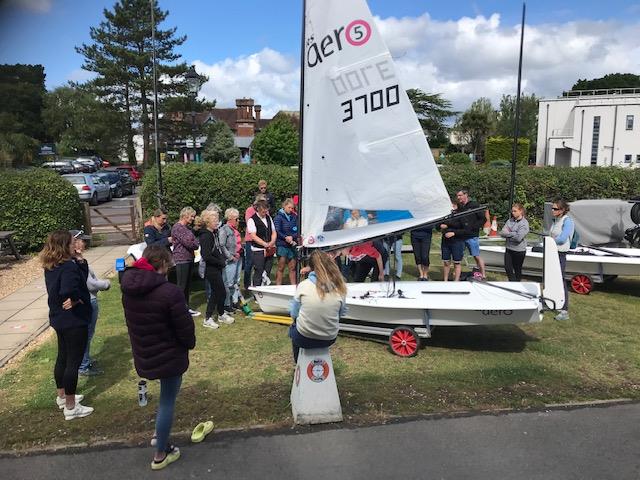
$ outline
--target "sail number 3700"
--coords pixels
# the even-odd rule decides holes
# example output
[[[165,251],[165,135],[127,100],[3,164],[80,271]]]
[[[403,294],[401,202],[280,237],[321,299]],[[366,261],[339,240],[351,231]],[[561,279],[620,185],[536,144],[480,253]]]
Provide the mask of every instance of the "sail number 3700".
[[[396,84],[383,89],[377,90],[345,101],[340,104],[344,108],[343,112],[345,115],[342,120],[343,123],[352,120],[355,114],[361,113],[366,114],[399,104],[400,102],[399,86]]]

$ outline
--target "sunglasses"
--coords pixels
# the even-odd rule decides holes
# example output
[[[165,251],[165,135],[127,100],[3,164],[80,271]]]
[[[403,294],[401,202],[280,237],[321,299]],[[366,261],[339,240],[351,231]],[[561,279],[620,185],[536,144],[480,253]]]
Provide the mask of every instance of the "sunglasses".
[[[81,230],[73,236],[73,239],[77,239],[81,237],[84,233],[84,232],[85,231]]]

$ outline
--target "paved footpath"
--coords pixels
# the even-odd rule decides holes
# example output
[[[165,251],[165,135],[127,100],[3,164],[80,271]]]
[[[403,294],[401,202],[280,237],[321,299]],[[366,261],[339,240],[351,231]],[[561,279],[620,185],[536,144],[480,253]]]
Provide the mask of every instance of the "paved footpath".
[[[183,446],[181,459],[161,472],[151,472],[149,465],[153,449],[147,447],[107,449],[0,459],[1,478],[32,480],[62,478],[66,480],[131,479],[184,479],[191,478],[240,479],[302,479],[306,480],[339,479],[397,479],[401,478],[471,480],[636,480],[640,479],[640,403],[611,406],[561,410],[411,421],[388,425],[358,428],[312,429],[312,433],[260,434],[212,434],[201,444]]]
[[[7,296],[0,300],[0,367],[24,348],[30,342],[47,329],[49,324],[46,287],[42,276],[28,285]],[[128,246],[107,246],[88,249],[85,253],[85,257],[97,276],[101,277],[114,270],[116,258],[123,257],[126,253]]]

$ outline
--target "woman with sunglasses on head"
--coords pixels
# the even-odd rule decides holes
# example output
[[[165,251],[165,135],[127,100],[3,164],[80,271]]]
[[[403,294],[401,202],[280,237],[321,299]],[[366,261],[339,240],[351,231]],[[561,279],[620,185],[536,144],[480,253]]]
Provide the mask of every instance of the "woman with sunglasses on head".
[[[575,229],[575,225],[572,219],[568,215],[570,208],[569,203],[563,198],[557,197],[553,200],[552,209],[553,222],[551,226],[549,234],[556,242],[558,249],[562,275],[564,279],[566,264],[566,258]],[[557,320],[568,320],[569,316],[568,312],[569,298],[566,282],[563,282],[564,286],[565,298],[564,305],[561,311],[555,318]]]

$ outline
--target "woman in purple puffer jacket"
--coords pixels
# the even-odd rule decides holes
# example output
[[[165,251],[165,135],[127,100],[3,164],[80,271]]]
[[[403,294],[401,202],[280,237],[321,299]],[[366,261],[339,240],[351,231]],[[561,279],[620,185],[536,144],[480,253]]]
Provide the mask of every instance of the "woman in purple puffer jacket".
[[[123,293],[122,300],[136,371],[140,377],[152,380],[160,379],[160,397],[156,420],[156,452],[151,466],[153,470],[158,470],[177,460],[180,455],[179,449],[170,444],[169,440],[176,398],[180,388],[182,377],[189,365],[188,351],[195,347],[195,329],[182,292],[176,285],[168,282],[166,275],[171,263],[171,255],[165,247],[158,245],[151,245],[144,250],[142,258],[135,262],[132,268],[126,270],[122,277],[121,288]]]

